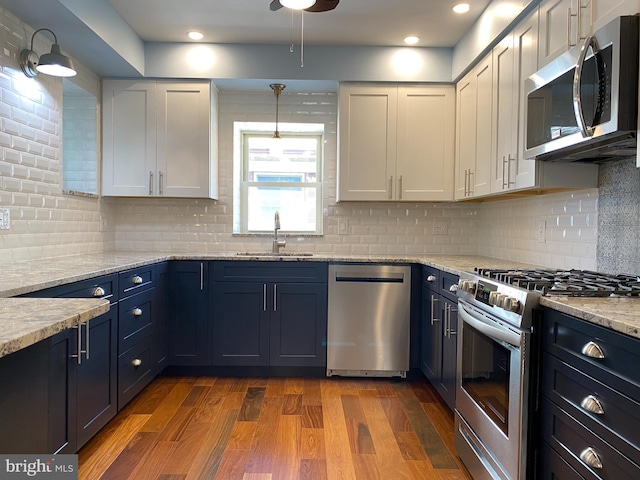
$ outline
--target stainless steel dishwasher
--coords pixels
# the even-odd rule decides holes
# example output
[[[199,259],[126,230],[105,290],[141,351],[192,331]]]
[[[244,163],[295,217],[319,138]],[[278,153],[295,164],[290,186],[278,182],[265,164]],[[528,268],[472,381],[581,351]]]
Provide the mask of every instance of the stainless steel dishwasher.
[[[327,360],[327,376],[337,375],[348,376],[373,376],[386,377],[399,376],[405,379],[409,366],[409,347],[411,267],[392,265],[337,265],[329,265]]]

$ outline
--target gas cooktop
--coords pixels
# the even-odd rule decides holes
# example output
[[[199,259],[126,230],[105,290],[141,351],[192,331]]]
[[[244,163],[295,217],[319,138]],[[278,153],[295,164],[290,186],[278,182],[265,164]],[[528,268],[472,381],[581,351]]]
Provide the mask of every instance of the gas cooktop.
[[[640,277],[628,275],[612,275],[584,270],[522,269],[496,269],[474,268],[475,273],[480,276],[486,277],[547,296],[568,296],[591,297],[622,296],[640,296]]]

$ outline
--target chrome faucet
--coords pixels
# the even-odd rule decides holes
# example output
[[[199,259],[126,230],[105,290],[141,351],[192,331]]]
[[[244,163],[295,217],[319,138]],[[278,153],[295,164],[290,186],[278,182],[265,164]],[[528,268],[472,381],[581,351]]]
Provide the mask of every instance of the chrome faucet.
[[[278,230],[281,228],[279,212],[276,209],[274,217],[274,237],[272,245],[272,252],[277,254],[280,253],[280,248],[284,248],[286,245],[286,239],[278,240]]]

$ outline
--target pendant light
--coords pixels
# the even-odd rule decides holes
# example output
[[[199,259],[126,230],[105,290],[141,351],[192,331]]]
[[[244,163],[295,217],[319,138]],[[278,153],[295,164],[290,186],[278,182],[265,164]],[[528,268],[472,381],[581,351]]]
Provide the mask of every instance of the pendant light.
[[[316,2],[316,0],[280,0],[280,4],[285,7],[292,9],[301,10],[313,6]]]
[[[273,91],[276,98],[276,105],[275,126],[275,130],[273,136],[274,139],[281,139],[280,134],[278,129],[279,111],[279,100],[281,93],[286,87],[284,84],[280,84],[276,83],[277,84],[270,84],[270,87]]]

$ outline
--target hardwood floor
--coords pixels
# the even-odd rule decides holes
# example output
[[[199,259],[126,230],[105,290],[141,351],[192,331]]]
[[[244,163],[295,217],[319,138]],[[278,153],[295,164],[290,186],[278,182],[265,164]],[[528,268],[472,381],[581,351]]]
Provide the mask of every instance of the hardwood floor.
[[[229,378],[213,377],[185,378],[159,377],[124,409],[91,441],[79,453],[79,480],[161,480],[222,479],[226,480],[335,479],[401,479],[466,480],[471,479],[453,452],[453,415],[439,400],[427,381],[399,381],[384,379],[365,379]]]

